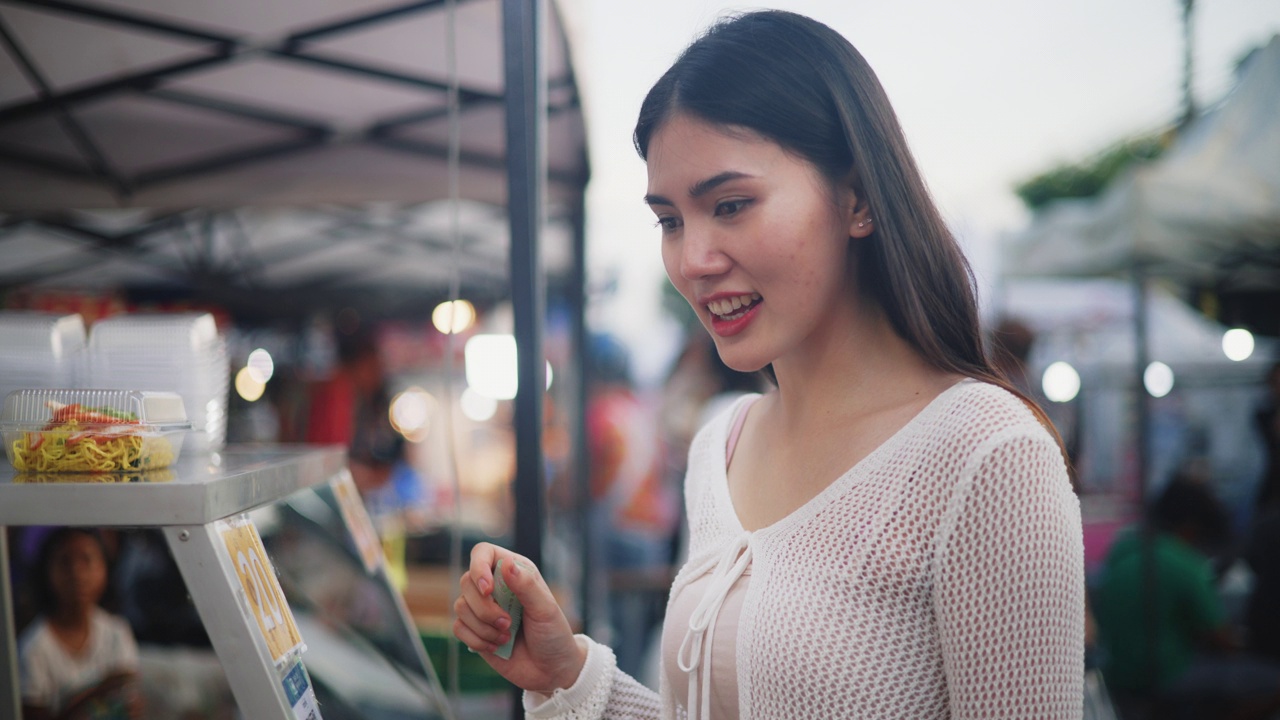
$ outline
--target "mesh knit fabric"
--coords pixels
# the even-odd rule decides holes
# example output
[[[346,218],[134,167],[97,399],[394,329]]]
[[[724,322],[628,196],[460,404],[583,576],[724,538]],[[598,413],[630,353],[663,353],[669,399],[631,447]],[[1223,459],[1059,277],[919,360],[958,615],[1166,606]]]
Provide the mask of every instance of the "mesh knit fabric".
[[[690,558],[673,585],[673,595],[692,579],[690,570],[746,535],[751,549],[752,573],[736,639],[739,708],[742,719],[839,718],[996,720],[1018,718],[1079,719],[1082,715],[1084,618],[1083,551],[1079,510],[1057,445],[1020,399],[997,387],[965,380],[939,396],[899,432],[800,509],[773,525],[745,534],[732,508],[725,479],[725,443],[735,407],[702,429],[691,448],[686,495],[690,526]],[[656,695],[612,667],[596,681],[609,692],[604,710],[565,718],[685,718],[684,701],[662,686]]]

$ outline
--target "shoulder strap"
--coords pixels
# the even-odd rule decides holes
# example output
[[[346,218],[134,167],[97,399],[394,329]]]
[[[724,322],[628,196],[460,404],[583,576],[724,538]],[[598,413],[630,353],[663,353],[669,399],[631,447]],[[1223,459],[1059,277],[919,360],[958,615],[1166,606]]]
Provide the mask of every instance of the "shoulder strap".
[[[726,445],[726,457],[725,464],[727,469],[731,461],[734,453],[750,407],[761,397],[757,395],[747,400],[742,402],[735,415],[733,425],[731,426]]]

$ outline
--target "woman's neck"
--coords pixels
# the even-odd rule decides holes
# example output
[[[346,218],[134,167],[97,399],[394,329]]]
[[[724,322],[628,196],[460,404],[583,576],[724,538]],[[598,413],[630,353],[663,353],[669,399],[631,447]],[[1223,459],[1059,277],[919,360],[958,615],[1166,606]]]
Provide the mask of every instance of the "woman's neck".
[[[876,308],[864,306],[844,332],[833,332],[812,341],[804,352],[781,358],[773,365],[778,382],[778,407],[784,431],[807,433],[833,422],[845,422],[925,398],[931,399],[957,379],[931,365],[908,343],[895,332],[885,315]]]

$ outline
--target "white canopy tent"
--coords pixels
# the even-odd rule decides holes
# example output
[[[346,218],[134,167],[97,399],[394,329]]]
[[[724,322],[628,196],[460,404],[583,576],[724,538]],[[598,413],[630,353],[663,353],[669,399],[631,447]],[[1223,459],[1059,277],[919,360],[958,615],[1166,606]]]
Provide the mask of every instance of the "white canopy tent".
[[[1149,401],[1141,379],[1151,359],[1196,366],[1194,357],[1168,357],[1169,335],[1188,332],[1152,310],[1148,279],[1158,277],[1188,288],[1234,291],[1280,290],[1280,36],[1275,37],[1245,64],[1236,87],[1220,105],[1187,128],[1160,159],[1136,168],[1116,180],[1098,199],[1057,201],[1037,214],[1028,229],[1013,236],[1005,245],[1003,275],[1010,279],[1033,277],[1121,277],[1131,282],[1130,384],[1135,395],[1139,497],[1146,497],[1157,469],[1151,459],[1152,439]]]
[[[1012,237],[1005,252],[1005,274],[1013,276],[1090,276],[1127,274],[1136,267],[1146,273],[1197,285],[1248,288],[1280,286],[1280,36],[1276,36],[1249,61],[1232,93],[1215,110],[1198,120],[1161,159],[1136,169],[1118,180],[1098,199],[1060,201],[1043,210],[1026,230]]]
[[[199,0],[0,0],[0,256],[0,292],[16,288],[139,289],[195,293],[245,314],[297,316],[346,303],[393,311],[442,299],[456,271],[465,294],[483,302],[509,295],[507,206],[508,190],[502,1],[457,0],[450,33],[449,3],[442,0],[270,0],[210,3]],[[564,25],[550,4],[542,58],[546,76],[545,213],[547,224],[540,253],[553,287],[570,283],[588,172],[584,123]],[[450,79],[457,77],[457,174],[450,182]],[[456,218],[463,242],[453,252],[451,193],[464,201]]]

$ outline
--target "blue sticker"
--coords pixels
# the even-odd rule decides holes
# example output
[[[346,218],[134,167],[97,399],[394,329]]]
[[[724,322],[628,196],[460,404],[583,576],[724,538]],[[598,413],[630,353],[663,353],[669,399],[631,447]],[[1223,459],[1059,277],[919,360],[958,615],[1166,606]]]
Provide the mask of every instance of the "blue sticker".
[[[286,675],[282,681],[290,707],[297,705],[307,692],[309,688],[309,680],[303,665],[299,660]]]

